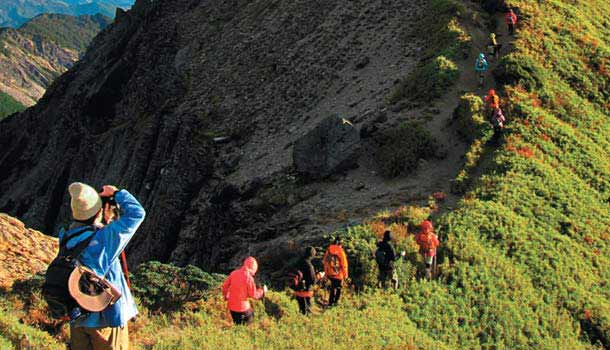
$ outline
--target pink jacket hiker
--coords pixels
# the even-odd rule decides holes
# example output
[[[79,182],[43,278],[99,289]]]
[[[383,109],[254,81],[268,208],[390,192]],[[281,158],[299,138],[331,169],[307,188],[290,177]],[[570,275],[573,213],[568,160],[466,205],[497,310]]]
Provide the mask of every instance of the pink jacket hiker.
[[[228,307],[230,311],[237,312],[245,312],[251,309],[251,305],[247,298],[260,299],[265,295],[262,288],[257,289],[253,278],[258,269],[258,264],[255,258],[249,257],[245,259],[242,267],[232,272],[225,281],[222,286],[222,291],[225,298],[228,302]]]

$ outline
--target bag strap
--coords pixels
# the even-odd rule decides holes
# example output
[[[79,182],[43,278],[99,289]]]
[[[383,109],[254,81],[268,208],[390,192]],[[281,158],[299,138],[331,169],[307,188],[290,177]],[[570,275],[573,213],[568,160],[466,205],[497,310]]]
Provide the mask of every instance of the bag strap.
[[[80,236],[86,232],[93,232],[90,236],[80,242],[74,247],[68,250],[70,257],[71,255],[74,259],[78,259],[84,251],[87,248],[97,232],[97,228],[91,226],[87,226],[82,230],[72,235],[65,240],[64,245],[65,249],[68,241],[76,237]]]
[[[67,244],[68,241],[79,236],[80,236],[91,229],[91,227],[89,226],[85,226],[70,235],[66,235],[60,242],[60,246],[61,248],[65,248]]]

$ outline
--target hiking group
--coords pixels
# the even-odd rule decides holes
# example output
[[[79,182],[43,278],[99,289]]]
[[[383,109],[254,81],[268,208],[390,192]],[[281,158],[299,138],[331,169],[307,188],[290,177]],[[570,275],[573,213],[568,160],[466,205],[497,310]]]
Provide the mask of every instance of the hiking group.
[[[59,252],[47,270],[42,290],[52,315],[56,318],[70,322],[70,350],[128,350],[128,322],[136,316],[137,308],[130,290],[127,267],[121,257],[125,248],[144,219],[145,212],[141,204],[126,190],[107,185],[99,192],[85,184],[76,182],[69,185],[70,204],[73,221],[68,228],[59,230]],[[349,277],[348,259],[340,237],[335,237],[322,257],[322,271],[317,272],[312,261],[318,255],[314,247],[306,248],[290,275],[289,286],[294,292],[301,314],[310,315],[315,285],[323,282],[327,284],[328,300],[325,306],[332,307],[339,303],[344,285]],[[257,288],[254,278],[258,268],[258,261],[251,256],[244,259],[242,266],[230,273],[222,285],[222,293],[227,303],[227,312],[236,325],[252,323],[254,312],[249,299],[263,299],[268,287]],[[397,256],[393,247],[391,231],[386,231],[374,254],[379,270],[379,286],[387,289],[389,280],[394,288],[399,287],[394,263],[405,256],[404,252]],[[431,269],[439,243],[430,221],[423,221],[421,231],[415,238],[425,263],[426,277],[431,278]]]
[[[494,139],[497,140],[504,127],[506,120],[500,106],[500,99],[494,88],[490,88],[487,95],[485,97],[485,103],[488,119],[492,125],[494,130]],[[489,67],[488,59],[484,53],[479,53],[479,54],[475,61],[475,73],[478,74],[478,84],[479,88],[483,88],[485,77]],[[498,43],[497,38],[495,33],[490,33],[488,47],[488,57],[497,60],[499,57],[502,44]],[[509,8],[505,15],[505,20],[509,35],[513,35],[517,21],[517,16],[513,10]]]

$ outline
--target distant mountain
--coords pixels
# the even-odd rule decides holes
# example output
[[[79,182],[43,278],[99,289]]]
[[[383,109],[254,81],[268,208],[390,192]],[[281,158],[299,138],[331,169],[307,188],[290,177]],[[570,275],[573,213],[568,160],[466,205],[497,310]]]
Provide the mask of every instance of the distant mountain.
[[[17,28],[31,19],[41,14],[49,13],[58,14],[64,14],[76,16],[101,14],[108,17],[113,18],[117,7],[128,8],[134,3],[134,0],[34,0],[2,0],[0,3],[0,27],[10,27]]]
[[[66,15],[53,15],[45,14],[35,18],[18,29],[8,28],[0,29],[0,91],[7,94],[24,106],[31,106],[43,95],[46,89],[54,79],[74,64],[84,52],[89,43],[97,33],[111,23],[111,19],[101,15],[75,17]]]

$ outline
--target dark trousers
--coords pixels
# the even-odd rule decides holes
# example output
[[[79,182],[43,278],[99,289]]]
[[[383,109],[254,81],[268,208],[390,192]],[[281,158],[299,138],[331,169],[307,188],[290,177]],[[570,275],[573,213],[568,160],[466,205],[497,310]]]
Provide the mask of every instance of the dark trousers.
[[[250,324],[253,320],[254,316],[254,312],[251,308],[250,310],[243,312],[236,312],[232,311],[230,312],[233,320],[234,324],[238,325],[245,324]]]
[[[329,278],[331,283],[329,287],[329,305],[336,305],[340,299],[342,286],[342,280],[333,278]]]
[[[297,296],[296,298],[299,306],[300,312],[305,315],[309,314],[311,311],[311,297],[299,297]]]
[[[510,35],[513,35],[514,33],[514,24],[510,23],[508,23],[508,31]]]
[[[380,286],[385,289],[387,288],[387,282],[391,280],[393,275],[393,269],[391,268],[389,269],[380,269],[379,272],[378,278]]]

